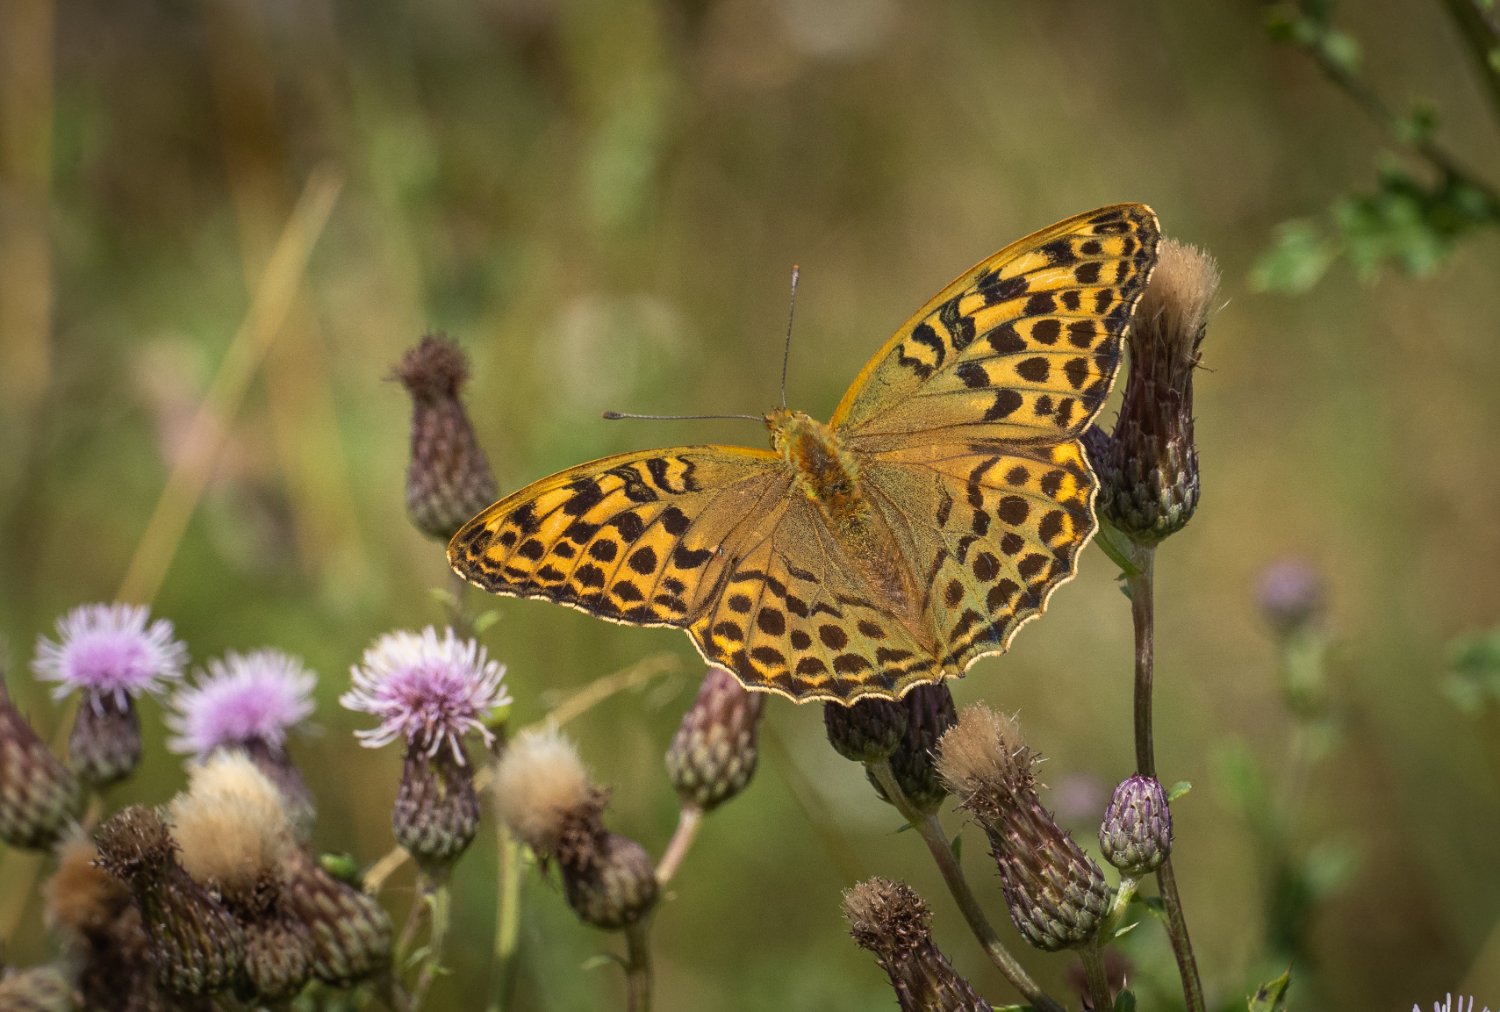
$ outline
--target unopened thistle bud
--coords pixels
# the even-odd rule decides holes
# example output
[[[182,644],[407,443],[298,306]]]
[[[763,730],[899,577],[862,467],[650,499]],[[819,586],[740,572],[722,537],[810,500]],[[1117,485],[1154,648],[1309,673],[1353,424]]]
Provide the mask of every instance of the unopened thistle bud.
[[[878,962],[888,974],[902,1012],[988,1012],[992,1008],[954,969],[932,940],[930,929],[931,912],[920,896],[905,883],[876,877],[863,881],[844,893],[843,907],[853,938],[861,947],[876,954]]]
[[[561,873],[568,902],[581,919],[603,929],[617,929],[636,922],[650,910],[660,890],[650,858],[637,842],[608,831],[601,820],[608,795],[591,781],[572,743],[553,730],[523,734],[510,744],[497,765],[494,788],[500,815],[521,840],[545,859],[556,860]]]
[[[1035,788],[1035,755],[1023,744],[1015,722],[981,705],[967,707],[939,743],[938,770],[953,792],[986,830],[999,870],[1002,888],[1014,925],[1033,946],[1049,951],[1086,944],[1094,938],[1112,897],[1101,870],[1042,806]]]
[[[234,983],[244,957],[245,935],[234,917],[207,888],[195,881],[179,864],[167,824],[157,811],[136,805],[120,811],[95,832],[101,866],[130,887],[149,940],[148,956],[164,989],[184,995],[204,995],[223,990]]]
[[[502,684],[505,667],[487,658],[486,651],[471,639],[461,639],[449,628],[441,639],[430,626],[420,634],[402,631],[381,636],[352,671],[353,688],[339,699],[346,708],[374,714],[382,719],[377,727],[355,733],[366,746],[376,747],[401,738],[406,746],[403,776],[393,813],[393,828],[398,841],[431,875],[443,872],[468,848],[478,828],[479,807],[462,738],[468,731],[477,731],[488,744],[495,739],[484,720],[511,701]]]
[[[191,768],[189,790],[174,799],[169,810],[184,869],[199,884],[215,891],[241,926],[244,936],[243,972],[253,996],[267,1002],[281,1001],[299,992],[311,974],[312,946],[306,927],[289,913],[282,899],[282,871],[294,838],[281,793],[244,753],[219,752],[204,763]]]
[[[392,927],[388,915],[374,898],[333,876],[299,847],[289,853],[284,870],[283,901],[291,915],[305,925],[311,937],[313,957],[312,972],[323,982],[336,986],[346,986],[367,977],[388,965],[392,946]]]
[[[901,744],[906,732],[908,717],[907,708],[899,701],[867,699],[849,705],[833,702],[824,704],[825,728],[829,742],[842,756],[853,761],[866,763],[888,758]]]
[[[687,710],[665,758],[670,780],[684,803],[707,812],[742,791],[748,785],[756,769],[758,755],[757,736],[765,695],[748,691],[726,668],[709,666],[693,705]]]
[[[4,684],[0,680],[0,840],[12,846],[31,849],[49,849],[76,823],[82,795],[74,776],[52,753],[12,704]]]
[[[1165,791],[1157,779],[1136,774],[1121,782],[1114,792],[1100,828],[1099,839],[1104,857],[1124,874],[1139,877],[1157,869],[1169,857],[1172,840],[1172,821]]]
[[[1100,516],[1138,543],[1153,544],[1181,529],[1191,517],[1199,500],[1200,483],[1193,414],[1193,373],[1198,363],[1209,311],[1220,280],[1214,260],[1201,249],[1163,238],[1155,271],[1137,309],[1128,340],[1130,358],[1122,407],[1113,433],[1107,437],[1099,429],[1090,429],[1083,440],[1100,482],[1097,506]]]
[[[901,743],[889,757],[892,774],[909,801],[921,812],[935,812],[947,796],[947,789],[938,775],[935,763],[935,749],[940,738],[957,720],[951,691],[945,682],[917,686],[899,701],[907,712],[907,724]],[[869,780],[884,801],[886,795],[872,773]]]
[[[174,638],[172,624],[162,618],[148,624],[148,610],[140,606],[98,604],[78,607],[57,621],[58,642],[40,637],[33,666],[39,677],[59,683],[53,694],[60,699],[76,688],[82,695],[69,742],[69,762],[76,775],[93,789],[106,787],[128,776],[138,763],[141,750],[140,730],[134,700],[142,694],[157,694],[167,682],[179,680],[187,655],[185,646]]]
[[[1287,637],[1319,626],[1326,608],[1326,586],[1321,573],[1306,559],[1290,557],[1272,563],[1260,573],[1258,599],[1262,616],[1278,635]]]
[[[0,978],[0,1008],[8,1012],[71,1012],[75,1007],[73,990],[63,972],[53,966],[40,966],[23,970],[7,971]]]
[[[410,461],[407,474],[406,499],[409,516],[420,531],[446,542],[467,520],[497,499],[497,488],[487,457],[480,447],[459,395],[468,373],[466,358],[456,342],[441,334],[425,336],[407,352],[393,371],[413,400]]]

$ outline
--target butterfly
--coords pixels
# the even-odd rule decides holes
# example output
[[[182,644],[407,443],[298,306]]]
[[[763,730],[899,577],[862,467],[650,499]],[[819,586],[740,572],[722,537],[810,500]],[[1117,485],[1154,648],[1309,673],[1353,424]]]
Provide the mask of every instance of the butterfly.
[[[1095,532],[1095,480],[1078,439],[1112,389],[1133,312],[1155,266],[1159,229],[1151,208],[1129,202],[1085,212],[1021,239],[961,274],[923,307],[865,364],[826,425],[802,412],[779,408],[765,414],[772,449],[696,444],[620,454],[565,469],[494,503],[462,527],[448,544],[449,563],[461,577],[494,594],[547,599],[617,623],[683,628],[707,661],[727,667],[749,689],[779,693],[799,702],[898,698],[914,686],[960,675],[979,657],[1005,650],[1019,626],[1042,613],[1052,592],[1075,573],[1078,555]]]

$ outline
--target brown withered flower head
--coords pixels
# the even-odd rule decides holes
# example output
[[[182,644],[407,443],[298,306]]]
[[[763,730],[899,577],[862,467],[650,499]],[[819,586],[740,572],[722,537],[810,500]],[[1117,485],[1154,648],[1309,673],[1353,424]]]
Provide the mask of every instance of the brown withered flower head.
[[[1169,239],[1161,240],[1157,267],[1136,311],[1129,339],[1130,359],[1122,405],[1113,433],[1106,435],[1097,425],[1085,432],[1084,443],[1100,481],[1097,509],[1102,518],[1140,544],[1154,544],[1184,527],[1197,507],[1200,491],[1198,455],[1194,439],[1193,380],[1213,298],[1219,285],[1219,272],[1212,257],[1200,249]]]
[[[393,378],[399,380],[410,395],[413,406],[410,455],[406,487],[407,510],[414,525],[430,536],[446,542],[467,520],[497,499],[497,487],[488,459],[479,444],[459,394],[468,376],[467,359],[457,343],[443,334],[429,334],[405,354],[393,371]]]
[[[653,863],[641,844],[605,828],[602,819],[608,794],[592,782],[571,742],[553,730],[523,734],[510,744],[497,765],[494,786],[499,813],[514,833],[545,860],[556,860],[569,904],[582,921],[603,929],[619,929],[638,921],[655,905],[659,890]]]
[[[863,881],[844,893],[843,909],[855,942],[875,954],[881,967],[887,972],[903,1012],[988,1012],[992,1008],[954,968],[934,943],[930,931],[931,912],[920,896],[906,883],[875,877]]]
[[[719,666],[709,666],[694,702],[685,714],[665,758],[669,777],[683,802],[707,813],[747,787],[756,769],[758,754],[758,730],[765,699],[764,694],[747,691],[731,673]]]
[[[208,995],[228,989],[238,979],[245,952],[245,935],[237,920],[209,889],[195,881],[181,866],[168,824],[156,809],[132,805],[104,822],[95,833],[101,867],[129,887],[148,937],[147,955],[162,988],[182,996]]]
[[[1040,803],[1033,770],[1038,758],[1023,744],[1016,722],[980,704],[967,707],[939,742],[937,769],[951,790],[987,832],[1013,923],[1032,946],[1049,951],[1083,945],[1093,940],[1110,903],[1111,893],[1102,872]]]

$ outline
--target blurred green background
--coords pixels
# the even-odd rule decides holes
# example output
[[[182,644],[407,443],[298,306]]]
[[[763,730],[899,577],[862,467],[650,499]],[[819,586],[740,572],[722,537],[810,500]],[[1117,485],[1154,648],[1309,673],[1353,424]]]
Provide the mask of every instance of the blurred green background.
[[[61,713],[26,673],[34,641],[67,607],[116,597],[136,556],[163,574],[152,608],[175,622],[196,660],[269,644],[301,654],[319,672],[317,731],[291,746],[322,802],[317,843],[371,861],[387,849],[399,754],[359,750],[336,699],[363,647],[382,631],[442,620],[428,589],[447,584],[443,551],[410,528],[402,510],[408,406],[388,369],[422,332],[445,329],[472,354],[470,408],[503,489],[619,449],[707,440],[761,444],[764,430],[748,422],[601,422],[599,411],[761,412],[776,403],[790,264],[803,265],[788,399],[825,418],[868,354],[952,275],[1015,238],[1080,210],[1128,199],[1153,204],[1167,232],[1214,252],[1225,278],[1197,384],[1204,495],[1198,516],[1158,557],[1158,758],[1164,779],[1196,785],[1176,806],[1178,878],[1209,991],[1229,1003],[1275,972],[1265,910],[1279,878],[1227,769],[1258,766],[1273,796],[1297,788],[1281,839],[1296,853],[1348,865],[1347,879],[1311,909],[1292,1007],[1402,1010],[1460,990],[1500,1006],[1500,719],[1459,713],[1442,692],[1449,641],[1496,623],[1500,591],[1499,235],[1477,234],[1426,280],[1387,271],[1365,285],[1341,264],[1306,295],[1257,294],[1248,277],[1283,220],[1320,213],[1339,192],[1369,185],[1384,138],[1301,54],[1268,41],[1257,4],[899,3],[894,0],[480,0],[419,5],[235,0],[103,6],[20,0],[0,12],[0,613],[11,692],[48,734]],[[909,879],[935,906],[937,940],[994,1001],[1014,999],[966,933],[920,844],[823,739],[820,710],[771,700],[753,788],[710,818],[654,925],[661,1009],[864,1009],[894,1006],[882,972],[844,934],[839,891],[871,873]],[[1077,579],[1006,656],[980,662],[954,694],[1019,713],[1063,817],[1088,842],[1108,785],[1131,772],[1129,612],[1104,555],[1091,550]],[[521,722],[597,677],[665,652],[676,673],[598,706],[570,727],[599,779],[615,787],[609,823],[659,852],[676,818],[660,759],[702,670],[685,636],[609,625],[537,602],[500,601],[487,644],[506,663]],[[1440,4],[1386,0],[1342,11],[1378,89],[1397,107],[1420,95],[1443,110],[1442,138],[1472,166],[1500,165],[1500,133]],[[1308,558],[1330,581],[1330,694],[1343,734],[1325,762],[1297,768],[1274,643],[1254,607],[1257,573],[1287,553]],[[554,886],[527,875],[517,1009],[615,1007],[622,995],[618,971],[586,961],[620,941],[577,924]],[[457,870],[456,946],[432,1007],[476,1008],[485,990],[494,896],[494,841],[484,835]],[[262,279],[299,195],[336,177],[343,187],[293,287]],[[180,538],[140,547],[172,466],[203,459],[204,494]],[[148,761],[110,802],[165,801],[184,778],[147,703]],[[275,336],[262,361],[235,342],[257,293],[286,312],[251,332]],[[982,844],[970,838],[966,864],[1013,941]],[[1165,969],[1159,930],[1147,924],[1132,945],[1139,978]],[[4,955],[19,964],[47,957],[45,934],[23,930]],[[1023,951],[1028,967],[1059,989],[1070,960]],[[249,385],[209,394],[226,358]],[[0,855],[0,895],[25,862]]]

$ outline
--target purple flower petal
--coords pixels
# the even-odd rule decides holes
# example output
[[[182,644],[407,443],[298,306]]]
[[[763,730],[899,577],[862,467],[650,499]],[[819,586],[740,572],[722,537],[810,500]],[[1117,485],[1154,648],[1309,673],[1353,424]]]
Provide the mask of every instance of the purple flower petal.
[[[194,754],[201,758],[221,747],[247,744],[258,741],[277,748],[284,744],[287,730],[310,715],[313,709],[310,695],[317,677],[297,658],[270,648],[243,655],[231,652],[222,660],[209,661],[207,674],[199,674],[195,686],[179,689],[173,700],[174,713],[167,718],[168,725],[177,735],[168,742],[173,751]]]
[[[76,688],[98,696],[112,695],[122,708],[128,698],[161,691],[169,681],[179,680],[187,660],[187,646],[174,638],[173,624],[162,618],[149,623],[146,607],[121,604],[95,604],[76,607],[57,621],[58,642],[39,636],[32,668],[41,679],[58,682],[53,695],[60,699]]]

